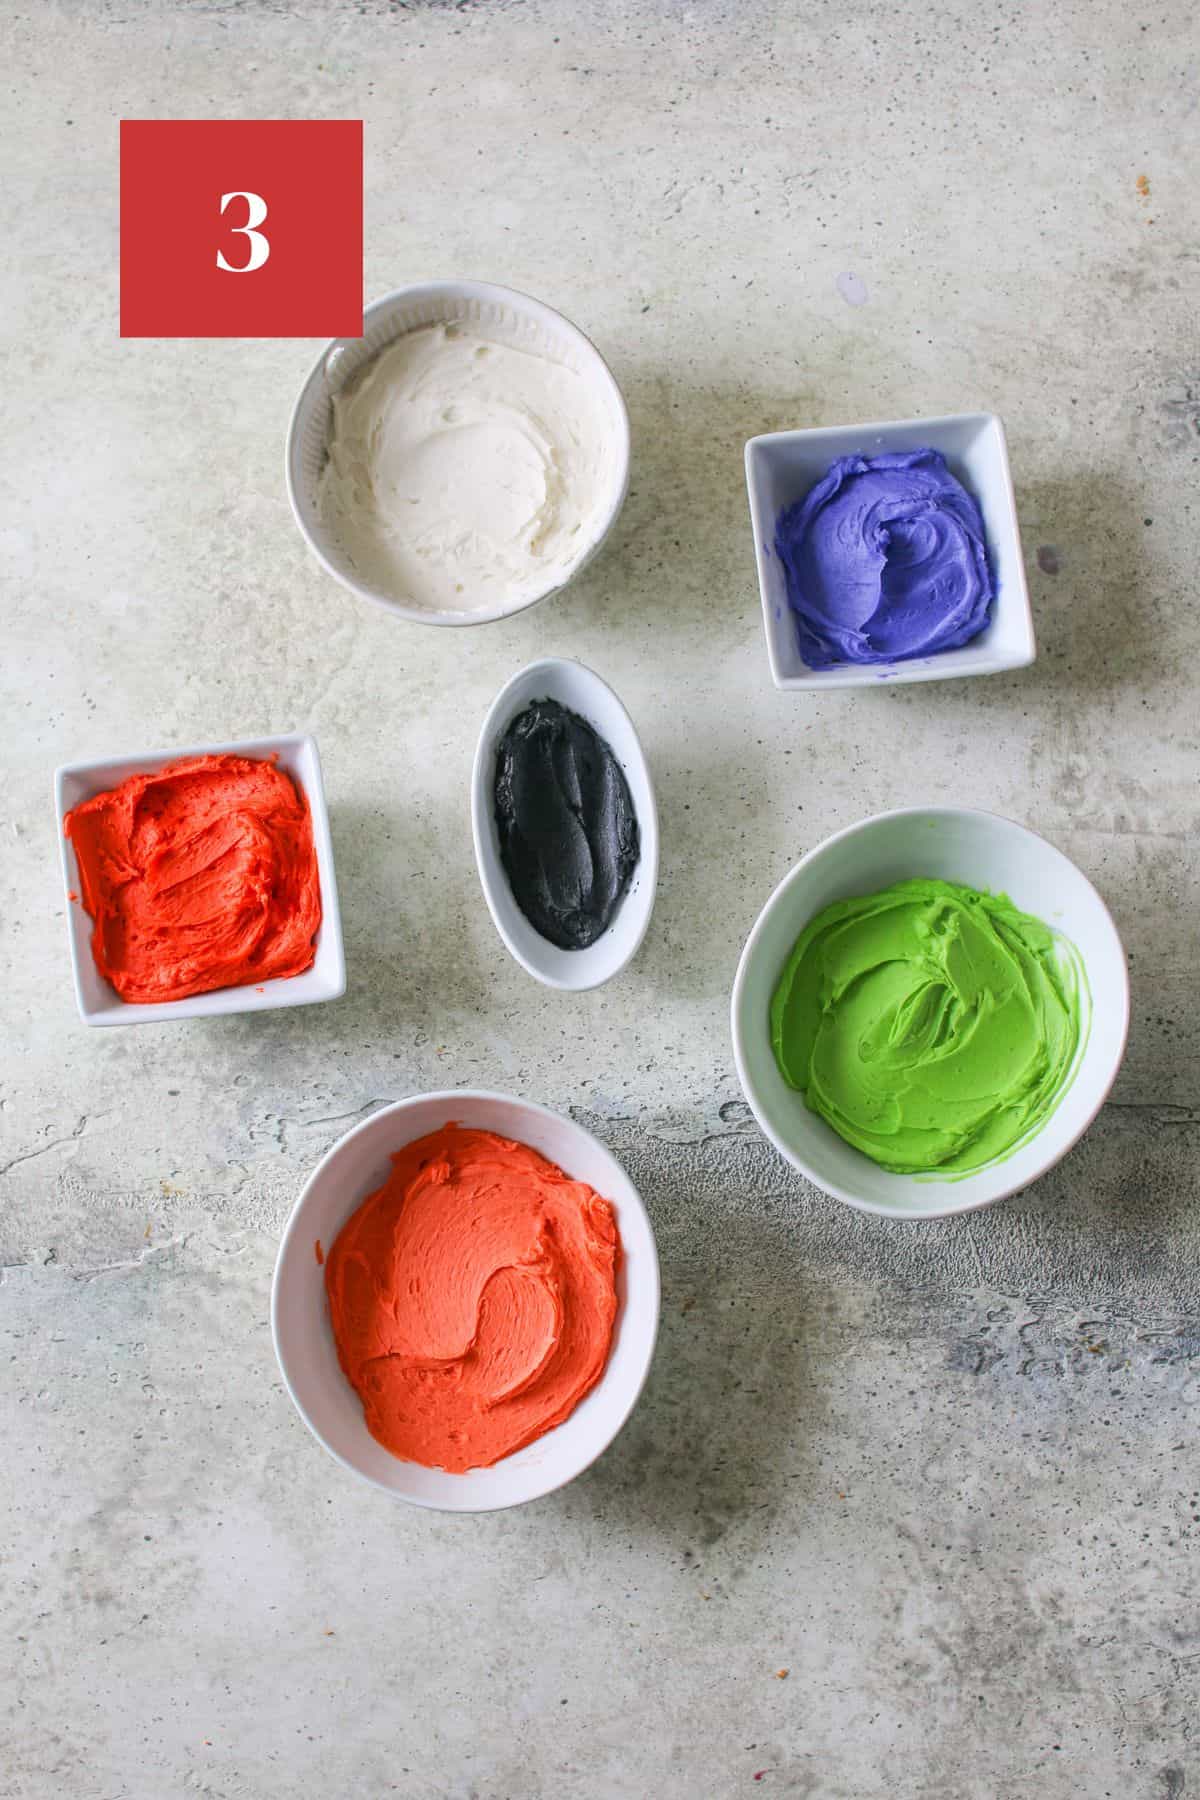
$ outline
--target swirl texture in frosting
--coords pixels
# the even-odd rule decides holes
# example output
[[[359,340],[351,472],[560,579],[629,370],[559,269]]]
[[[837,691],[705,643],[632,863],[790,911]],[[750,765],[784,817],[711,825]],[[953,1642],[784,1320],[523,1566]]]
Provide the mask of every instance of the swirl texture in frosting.
[[[969,643],[988,625],[994,592],[979,504],[949,470],[940,451],[927,448],[872,457],[853,455],[838,459],[802,500],[779,514],[775,546],[785,571],[789,603],[796,618],[801,654],[812,669],[827,669],[841,663],[878,664],[933,654]]]
[[[163,1003],[218,989],[298,975],[311,966],[323,910],[308,801],[288,774],[271,761],[222,754],[180,759],[152,773],[135,775],[71,809],[63,825],[75,848],[84,907],[93,919],[92,950],[96,966],[126,1003]]]
[[[401,1459],[457,1473],[497,1462],[564,1421],[600,1378],[607,1363],[616,1314],[620,1241],[613,1206],[582,1181],[575,1181],[533,1148],[482,1130],[451,1123],[396,1152],[388,1180],[357,1207],[326,1256],[325,1277],[331,1323],[341,1367],[362,1401],[366,1425],[377,1440]]]
[[[873,894],[836,901],[809,922],[788,958],[773,995],[769,1029],[782,1076],[845,1140],[884,1167],[897,1172],[966,1174],[1011,1153],[1037,1131],[1054,1110],[1074,1071],[1087,1013],[1087,987],[1081,958],[1069,941],[1001,895],[992,895],[937,878],[915,878]]]

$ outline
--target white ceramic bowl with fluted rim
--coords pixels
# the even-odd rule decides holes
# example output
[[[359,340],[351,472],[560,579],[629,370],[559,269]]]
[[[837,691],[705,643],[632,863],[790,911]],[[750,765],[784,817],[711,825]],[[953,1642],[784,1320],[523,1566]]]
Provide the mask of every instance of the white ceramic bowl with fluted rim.
[[[1129,982],[1125,956],[1114,922],[1093,885],[1064,854],[1044,839],[1016,822],[983,811],[940,807],[903,809],[874,816],[827,839],[799,861],[772,894],[747,939],[734,982],[731,1015],[735,1061],[745,1096],[765,1134],[791,1164],[830,1195],[862,1211],[886,1217],[917,1220],[968,1212],[994,1203],[1029,1185],[1064,1157],[1090,1125],[1111,1089],[1123,1058],[1129,1023]],[[1075,944],[1086,976],[1086,1035],[1064,1092],[1038,1131],[1009,1156],[967,1176],[907,1175],[887,1171],[843,1140],[785,1081],[775,1061],[768,1028],[771,996],[793,945],[807,923],[836,899],[871,894],[901,880],[920,876],[934,877],[1008,895],[1018,907],[1044,920]]]
[[[379,1110],[343,1136],[321,1160],[301,1191],[281,1240],[272,1288],[271,1323],[276,1353],[287,1389],[306,1425],[328,1452],[347,1469],[396,1498],[421,1507],[456,1512],[483,1512],[529,1502],[558,1489],[587,1469],[612,1442],[636,1406],[651,1365],[658,1326],[660,1291],[658,1258],[652,1227],[643,1201],[614,1156],[582,1126],[540,1105],[480,1089],[414,1095]],[[610,1357],[599,1382],[564,1422],[527,1447],[491,1466],[457,1474],[400,1460],[378,1443],[366,1429],[360,1401],[339,1366],[315,1245],[330,1246],[358,1204],[387,1180],[392,1153],[449,1122],[480,1128],[532,1146],[574,1178],[589,1183],[615,1210],[622,1251],[617,1283],[618,1308]]]
[[[622,509],[629,483],[630,431],[627,408],[617,382],[597,348],[578,327],[548,305],[516,290],[475,280],[445,279],[397,288],[365,308],[361,338],[332,340],[320,355],[296,401],[288,431],[285,465],[287,490],[294,517],[311,551],[328,572],[352,592],[411,622],[439,626],[473,626],[515,615],[564,588],[598,552]],[[322,518],[318,491],[332,419],[332,398],[386,347],[411,331],[440,324],[471,323],[523,348],[555,357],[586,379],[599,399],[613,447],[613,472],[598,526],[582,544],[568,572],[517,603],[461,611],[437,610],[415,606],[363,579],[337,536]]]
[[[476,748],[471,781],[471,820],[477,866],[487,906],[502,941],[518,963],[536,979],[559,990],[582,991],[601,985],[622,971],[635,956],[648,930],[656,894],[659,848],[657,807],[648,765],[632,719],[614,691],[592,670],[573,659],[548,657],[527,664],[504,685],[485,717]],[[582,717],[605,740],[626,777],[639,828],[639,858],[608,929],[590,946],[576,950],[562,950],[539,933],[517,904],[502,863],[494,807],[495,768],[499,744],[512,720],[535,700],[550,698]]]

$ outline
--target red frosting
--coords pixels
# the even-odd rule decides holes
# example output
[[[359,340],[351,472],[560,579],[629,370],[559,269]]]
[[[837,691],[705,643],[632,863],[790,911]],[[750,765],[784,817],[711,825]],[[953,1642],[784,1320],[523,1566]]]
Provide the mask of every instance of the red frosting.
[[[302,792],[275,763],[227,755],[183,759],[149,775],[138,775],[70,810],[64,827],[75,848],[85,909],[93,918],[92,951],[98,968],[127,1003],[166,1002],[213,990],[297,975],[312,965],[322,911],[309,808]]]
[[[360,1205],[341,1230],[326,1258],[325,1279],[334,1338],[342,1368],[361,1399],[368,1430],[397,1457],[457,1473],[498,1461],[564,1421],[600,1378],[608,1359],[617,1308],[616,1281],[621,1249],[613,1207],[584,1182],[573,1180],[532,1148],[479,1129],[448,1125],[396,1153],[388,1181]]]

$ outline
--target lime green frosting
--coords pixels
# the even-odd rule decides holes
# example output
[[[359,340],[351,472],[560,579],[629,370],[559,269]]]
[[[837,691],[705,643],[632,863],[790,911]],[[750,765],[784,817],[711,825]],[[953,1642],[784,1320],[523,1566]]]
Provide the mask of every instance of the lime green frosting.
[[[1054,1109],[1072,1073],[1081,1039],[1086,983],[1078,954],[1066,938],[1007,899],[934,878],[905,880],[875,894],[834,902],[808,924],[790,955],[771,999],[772,1044],[783,1076],[845,1140],[890,1171],[966,1174],[1013,1151],[1039,1128]]]

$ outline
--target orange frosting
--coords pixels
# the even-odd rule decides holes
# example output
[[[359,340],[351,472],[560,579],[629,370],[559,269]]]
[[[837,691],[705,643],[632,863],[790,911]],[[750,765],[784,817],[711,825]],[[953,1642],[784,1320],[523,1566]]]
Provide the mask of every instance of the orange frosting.
[[[326,1257],[325,1278],[332,1326],[341,1366],[362,1401],[367,1428],[396,1457],[453,1472],[493,1464],[563,1422],[599,1379],[607,1361],[614,1327],[620,1242],[612,1205],[531,1148],[481,1130],[449,1124],[394,1154],[391,1176],[349,1218]]]
[[[212,990],[296,975],[312,965],[321,913],[320,890],[308,803],[289,776],[272,763],[223,754],[180,760],[150,775],[138,775],[70,810],[64,827],[76,850],[84,907],[93,919],[92,948],[97,967],[126,1002],[166,1002]]]

